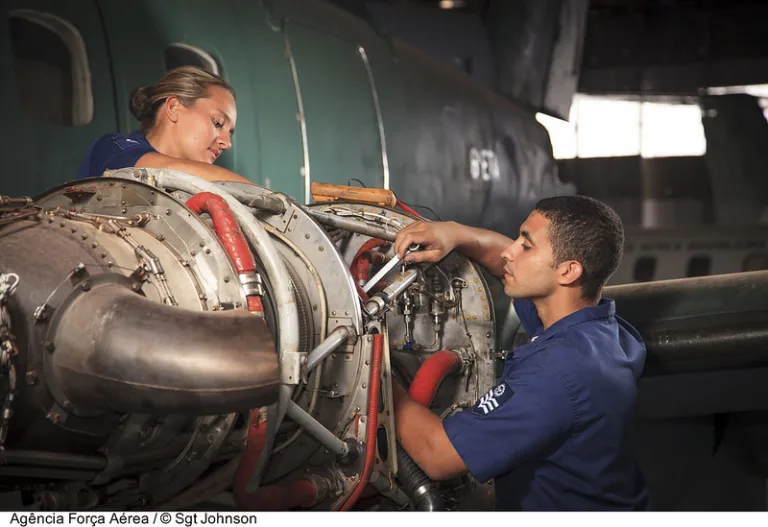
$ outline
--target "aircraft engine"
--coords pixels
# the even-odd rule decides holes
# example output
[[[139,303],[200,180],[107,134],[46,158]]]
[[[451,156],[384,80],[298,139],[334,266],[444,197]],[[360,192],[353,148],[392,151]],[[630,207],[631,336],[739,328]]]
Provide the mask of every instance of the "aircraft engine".
[[[381,277],[376,274],[392,260],[394,234],[416,218],[386,205],[335,201],[307,206],[258,185],[208,182],[171,170],[124,169],[50,190],[35,198],[3,198],[0,204],[0,487],[20,494],[24,508],[42,510],[184,509],[215,501],[243,510],[454,509],[491,507],[492,488],[465,477],[438,484],[429,480],[397,445],[391,408],[393,373],[410,387],[410,394],[443,416],[471,404],[494,383],[494,314],[489,288],[477,266],[458,253],[436,264],[395,265]]]

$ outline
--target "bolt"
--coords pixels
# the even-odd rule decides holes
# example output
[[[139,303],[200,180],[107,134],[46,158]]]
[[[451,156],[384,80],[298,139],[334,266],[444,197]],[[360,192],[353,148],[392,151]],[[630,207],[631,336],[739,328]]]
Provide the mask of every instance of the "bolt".
[[[487,332],[486,335],[487,338],[491,338],[492,334],[491,332]]]
[[[104,198],[100,195],[97,196],[97,201],[102,201],[103,199]]]
[[[160,234],[157,236],[157,240],[162,242],[163,241],[165,240],[165,236],[161,234]]]
[[[362,385],[363,390],[364,388],[365,390],[367,386],[364,382]]]
[[[140,283],[136,282],[137,283],[133,283],[132,286],[131,285],[133,291],[137,292],[141,291],[142,287],[142,286]]]
[[[82,240],[86,240],[88,238],[88,234],[85,234],[85,233],[81,235]]]
[[[205,251],[206,254],[211,254],[211,252],[210,248],[206,248]]]
[[[85,282],[80,286],[83,291],[90,291],[91,287],[91,285],[87,282]]]
[[[229,276],[225,276],[223,279],[223,280],[225,283],[229,283],[230,279],[230,277]]]
[[[202,300],[206,300],[206,295],[202,293],[199,294],[199,299]]]
[[[122,200],[121,203],[122,205],[126,205],[126,201],[124,200]]]
[[[334,311],[336,310],[332,311],[332,316],[336,316],[336,311]]]
[[[92,241],[91,247],[95,249],[98,245],[98,242],[94,241],[93,243]]]
[[[190,250],[190,255],[193,256],[197,255],[196,254],[196,251],[192,250],[191,252]]]
[[[168,217],[169,216],[172,214],[172,211],[169,209],[166,209],[165,213]]]
[[[26,381],[28,385],[32,385],[36,384],[38,379],[36,371],[32,370],[27,372],[26,377]]]
[[[54,423],[58,423],[61,419],[61,418],[60,414],[56,413],[50,413],[48,417]]]
[[[308,233],[304,235],[305,240],[306,239],[309,239],[310,237],[310,233],[309,235]]]
[[[103,259],[107,257],[107,254],[106,253],[102,253],[101,252],[100,257]]]
[[[289,227],[288,230],[288,232],[292,232],[293,230],[293,228]]]
[[[77,229],[75,228],[71,228],[71,233],[73,234],[77,232]]]
[[[319,249],[320,252],[324,251],[324,247],[322,246],[320,246]]]
[[[200,247],[204,247],[205,245],[204,241],[200,241],[199,244]]]
[[[317,311],[318,307],[317,305],[313,305],[312,307],[313,311]]]
[[[365,363],[366,366],[369,365],[369,360],[366,360]]]
[[[296,215],[295,213],[293,216],[293,219],[297,219],[298,217],[297,213]]]
[[[62,227],[62,228],[66,226],[65,222],[60,222],[60,227]]]
[[[345,315],[349,316],[347,315],[349,315],[349,311],[345,311]]]

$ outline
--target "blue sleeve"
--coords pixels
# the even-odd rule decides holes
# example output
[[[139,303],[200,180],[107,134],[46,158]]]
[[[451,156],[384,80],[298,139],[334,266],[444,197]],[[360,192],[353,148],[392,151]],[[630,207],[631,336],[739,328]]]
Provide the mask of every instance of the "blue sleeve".
[[[514,299],[513,304],[516,314],[522,323],[527,335],[532,338],[543,325],[539,317],[535,305],[530,300],[524,299]]]
[[[140,142],[120,134],[108,134],[97,139],[91,146],[79,171],[78,178],[99,177],[106,171],[135,166],[136,162],[145,154],[154,151],[152,147],[145,143]]]
[[[565,389],[555,375],[540,366],[533,366],[517,371],[490,390],[471,407],[444,420],[443,427],[449,439],[473,476],[483,482],[508,472],[545,451],[556,447],[566,439],[572,428],[574,420],[572,405]]]

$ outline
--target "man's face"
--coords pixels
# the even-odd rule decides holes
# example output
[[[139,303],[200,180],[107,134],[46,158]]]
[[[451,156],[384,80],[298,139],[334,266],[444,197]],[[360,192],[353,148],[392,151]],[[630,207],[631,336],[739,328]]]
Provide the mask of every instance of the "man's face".
[[[553,266],[553,253],[547,232],[550,221],[540,213],[534,210],[528,217],[521,227],[519,237],[509,246],[502,251],[501,255],[505,263],[505,274],[502,279],[504,286],[505,294],[514,298],[525,298],[532,299],[546,297],[554,291],[557,283]]]

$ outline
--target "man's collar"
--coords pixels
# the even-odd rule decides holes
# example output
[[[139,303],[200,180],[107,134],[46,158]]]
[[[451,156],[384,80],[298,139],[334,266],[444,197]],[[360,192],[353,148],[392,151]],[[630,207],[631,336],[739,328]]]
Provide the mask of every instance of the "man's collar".
[[[601,298],[597,305],[582,308],[558,320],[548,328],[535,336],[537,340],[545,340],[551,337],[567,330],[571,327],[578,324],[615,315],[615,302],[607,298]]]

